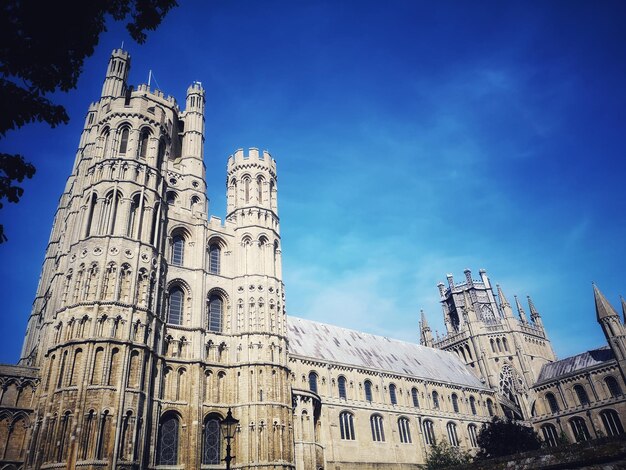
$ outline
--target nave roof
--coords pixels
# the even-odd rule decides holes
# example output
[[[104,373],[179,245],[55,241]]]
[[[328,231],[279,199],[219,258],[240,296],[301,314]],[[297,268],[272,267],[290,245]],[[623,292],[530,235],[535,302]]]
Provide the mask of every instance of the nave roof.
[[[344,365],[372,369],[431,380],[478,388],[486,388],[482,383],[458,357],[451,353],[407,342],[295,317],[288,315],[287,322],[290,354],[319,361],[336,363]]]

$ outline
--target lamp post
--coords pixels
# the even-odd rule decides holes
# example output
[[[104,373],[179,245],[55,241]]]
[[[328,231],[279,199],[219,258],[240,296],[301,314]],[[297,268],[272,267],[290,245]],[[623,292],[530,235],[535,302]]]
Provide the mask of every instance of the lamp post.
[[[232,415],[231,407],[230,409],[229,407],[226,418],[220,421],[221,429],[227,444],[226,447],[226,455],[224,459],[223,459],[226,463],[226,470],[230,470],[230,462],[236,456],[231,456],[231,439],[233,439],[237,424],[239,423],[239,420],[235,419]]]

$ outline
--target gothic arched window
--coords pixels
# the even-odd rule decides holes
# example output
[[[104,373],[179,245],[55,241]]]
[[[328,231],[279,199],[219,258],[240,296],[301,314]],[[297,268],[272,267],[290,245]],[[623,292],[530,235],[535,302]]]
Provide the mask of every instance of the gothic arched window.
[[[394,384],[390,384],[389,388],[390,400],[390,401],[392,405],[396,405],[397,404],[397,400],[396,387]]]
[[[206,417],[204,425],[203,432],[202,464],[211,464],[215,465],[221,463],[221,446],[222,440],[220,430],[220,418],[218,415],[212,414]]]
[[[572,432],[575,438],[576,442],[581,442],[590,440],[590,437],[585,420],[580,417],[575,417],[571,419],[570,418],[569,422]]]
[[[573,388],[581,405],[585,405],[589,404],[589,399],[586,391],[581,384],[575,384]]]
[[[473,447],[478,447],[477,438],[478,433],[476,424],[471,424],[469,425],[468,426],[468,433],[470,441],[470,445]]]
[[[454,447],[458,447],[459,445],[459,441],[457,433],[456,424],[452,422],[449,422],[446,427],[447,429],[448,437],[450,445]]]
[[[422,423],[424,439],[426,445],[432,445],[436,443],[436,441],[433,422],[430,420],[424,420]]]
[[[209,247],[209,273],[214,274],[220,274],[220,264],[221,250],[220,246],[216,243],[212,243]]]
[[[317,374],[314,372],[310,372],[308,377],[309,383],[309,390],[315,393],[318,393],[318,386],[317,382],[318,378]]]
[[[624,429],[618,414],[615,410],[607,409],[600,412],[600,414],[607,436],[616,436],[624,433]]]
[[[257,196],[258,202],[260,205],[263,201],[263,188],[264,180],[260,175],[257,179]]]
[[[616,379],[612,376],[608,376],[605,378],[605,382],[608,390],[611,397],[615,398],[623,394],[620,386]]]
[[[375,414],[370,417],[370,422],[372,434],[372,440],[374,441],[381,442],[385,441],[383,425],[383,419],[381,415]]]
[[[367,379],[364,383],[365,397],[366,401],[371,402],[372,400],[372,383],[368,380]]]
[[[159,432],[157,446],[157,465],[178,465],[179,432],[179,421],[177,416],[171,413],[163,416],[159,425]]]
[[[409,425],[409,421],[406,417],[402,417],[398,419],[398,427],[400,438],[401,443],[412,443]]]
[[[129,135],[129,127],[125,127],[121,129],[120,137],[119,154],[125,154],[127,150]]]
[[[208,330],[212,332],[216,332],[218,333],[222,332],[223,304],[222,298],[216,294],[210,296],[208,303]]]
[[[183,290],[179,287],[175,287],[170,290],[169,298],[168,311],[168,315],[167,322],[171,324],[178,325],[182,325],[182,321],[184,301],[184,294]]]
[[[339,397],[345,399],[347,399],[346,386],[346,381],[345,377],[341,376],[338,379],[338,387]]]
[[[413,405],[415,407],[419,407],[418,391],[416,388],[412,388],[411,393]]]
[[[139,157],[145,159],[147,155],[150,134],[150,130],[146,128],[145,128],[141,131],[139,144],[138,155]]]
[[[558,434],[556,429],[554,425],[549,423],[542,426],[541,425],[541,429],[543,436],[544,441],[548,447],[558,447]]]
[[[552,413],[556,413],[560,411],[560,409],[557,401],[555,397],[552,393],[546,393],[545,397],[548,403],[550,410]]]
[[[354,424],[353,419],[353,415],[346,411],[340,413],[339,417],[340,425],[340,429],[341,439],[348,440],[355,440]]]
[[[452,394],[451,399],[454,412],[458,413],[459,411],[458,397],[456,394]]]
[[[182,266],[184,259],[184,248],[185,240],[181,233],[173,236],[172,240],[171,259],[171,264],[178,266]]]

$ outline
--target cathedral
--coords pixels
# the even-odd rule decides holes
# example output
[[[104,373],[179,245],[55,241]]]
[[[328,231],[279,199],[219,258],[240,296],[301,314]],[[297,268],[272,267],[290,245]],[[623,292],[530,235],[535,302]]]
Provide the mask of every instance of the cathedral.
[[[0,364],[0,470],[35,469],[213,469],[226,468],[272,470],[420,469],[432,444],[443,441],[466,450],[476,449],[480,427],[494,416],[507,416],[532,424],[549,447],[624,433],[622,421],[626,411],[626,326],[612,305],[594,285],[597,320],[608,341],[604,347],[557,361],[539,313],[530,299],[510,303],[500,286],[493,286],[484,269],[476,280],[468,269],[461,283],[451,275],[438,286],[447,331],[444,337],[434,336],[422,311],[419,345],[286,315],[281,266],[277,163],[267,151],[237,149],[227,161],[227,205],[225,219],[209,216],[203,155],[205,94],[199,82],[189,86],[183,111],[173,98],[142,84],[134,88],[127,83],[131,56],[124,50],[115,50],[109,59],[100,98],[89,106],[72,171],[59,201],[18,366]],[[229,411],[237,421],[232,438],[225,439],[222,423]]]

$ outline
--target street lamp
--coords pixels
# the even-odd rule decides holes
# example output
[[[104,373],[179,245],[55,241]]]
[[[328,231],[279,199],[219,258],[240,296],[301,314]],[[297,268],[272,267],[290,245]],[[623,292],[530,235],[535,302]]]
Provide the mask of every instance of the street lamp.
[[[230,470],[230,462],[236,456],[231,456],[231,439],[233,439],[237,424],[240,422],[232,416],[231,408],[229,408],[227,414],[226,418],[220,421],[221,430],[227,443],[226,448],[226,455],[224,459],[223,459],[226,463],[226,470]]]

